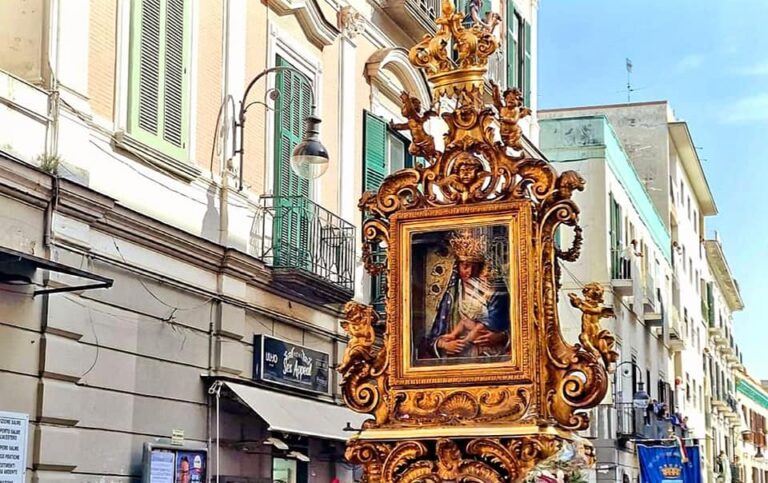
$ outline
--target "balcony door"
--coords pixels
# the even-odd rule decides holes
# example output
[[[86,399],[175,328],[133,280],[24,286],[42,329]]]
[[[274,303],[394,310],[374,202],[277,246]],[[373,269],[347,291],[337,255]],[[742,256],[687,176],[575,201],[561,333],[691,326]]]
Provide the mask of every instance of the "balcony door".
[[[308,247],[309,230],[312,205],[310,201],[310,181],[298,176],[291,168],[290,157],[293,150],[302,139],[305,119],[311,112],[311,88],[307,81],[298,74],[288,71],[277,73],[276,88],[279,93],[274,105],[275,117],[274,188],[274,213],[272,247],[274,256],[273,263],[275,267],[309,268],[310,260]],[[287,60],[278,55],[275,65],[293,67]]]

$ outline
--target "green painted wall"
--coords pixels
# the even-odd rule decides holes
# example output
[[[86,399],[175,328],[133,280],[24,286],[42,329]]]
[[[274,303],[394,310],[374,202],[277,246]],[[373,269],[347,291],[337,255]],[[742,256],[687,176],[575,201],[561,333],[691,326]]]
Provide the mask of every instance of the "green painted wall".
[[[768,409],[768,396],[762,391],[751,384],[745,380],[739,379],[737,382],[736,387],[738,392],[744,395],[756,403],[765,408]]]

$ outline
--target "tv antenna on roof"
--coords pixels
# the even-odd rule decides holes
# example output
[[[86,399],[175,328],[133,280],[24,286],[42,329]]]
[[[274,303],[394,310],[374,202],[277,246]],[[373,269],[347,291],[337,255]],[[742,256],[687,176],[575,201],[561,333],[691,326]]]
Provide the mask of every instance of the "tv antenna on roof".
[[[627,103],[631,102],[631,93],[633,89],[631,87],[631,76],[633,65],[631,59],[627,58],[624,60],[626,61],[627,81]]]

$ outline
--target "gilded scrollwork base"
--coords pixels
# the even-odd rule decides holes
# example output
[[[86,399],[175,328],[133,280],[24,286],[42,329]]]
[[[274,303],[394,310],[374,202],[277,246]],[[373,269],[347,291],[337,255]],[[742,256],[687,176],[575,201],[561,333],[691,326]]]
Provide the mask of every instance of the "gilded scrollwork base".
[[[480,388],[468,388],[452,390],[404,390],[396,392],[392,400],[391,416],[393,424],[402,427],[421,426],[425,424],[454,425],[475,425],[488,423],[499,424],[524,421],[531,407],[532,396],[530,387],[499,387],[489,386]]]
[[[482,483],[520,482],[534,469],[549,462],[554,462],[565,453],[567,458],[586,466],[593,462],[591,447],[587,444],[574,452],[572,443],[557,436],[545,434],[537,434],[517,437],[498,438],[488,437],[479,438],[383,441],[353,439],[347,444],[346,456],[349,462],[364,466],[364,483],[438,483],[443,481]]]

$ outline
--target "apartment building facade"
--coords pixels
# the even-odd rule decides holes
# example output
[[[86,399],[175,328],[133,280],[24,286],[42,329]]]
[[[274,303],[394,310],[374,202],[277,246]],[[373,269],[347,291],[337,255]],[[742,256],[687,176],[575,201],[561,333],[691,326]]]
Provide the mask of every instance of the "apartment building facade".
[[[346,340],[338,323],[343,303],[353,297],[368,302],[375,294],[375,284],[365,278],[359,259],[359,196],[389,173],[410,163],[407,138],[388,124],[402,121],[399,94],[405,89],[426,107],[433,103],[423,77],[409,64],[406,50],[428,32],[441,3],[404,0],[377,2],[322,0],[216,1],[150,0],[12,0],[0,4],[0,242],[0,411],[29,417],[26,481],[138,481],[144,474],[142,459],[144,444],[175,445],[206,459],[176,459],[178,471],[202,470],[232,482],[353,480],[355,470],[343,462],[343,442],[364,419],[342,408],[335,371]],[[492,61],[490,76],[500,84],[519,86],[535,111],[537,0],[459,4],[467,16],[500,13],[501,55]],[[302,121],[313,110],[322,121],[318,133],[332,160],[323,176],[303,179],[290,167],[290,152],[303,136]],[[538,137],[535,117],[524,126],[529,139]],[[242,98],[251,80],[274,67],[254,84],[247,100]],[[440,140],[439,122],[429,126]]]
[[[564,333],[575,342],[581,329],[578,314],[568,306],[568,293],[579,292],[586,283],[596,281],[604,288],[606,304],[611,305],[616,317],[603,323],[616,337],[616,349],[620,354],[608,397],[594,412],[589,437],[593,438],[597,453],[597,466],[593,478],[597,481],[637,481],[640,473],[633,442],[637,439],[659,439],[667,437],[671,425],[653,412],[647,412],[647,403],[666,404],[670,412],[674,410],[673,367],[668,339],[669,307],[672,272],[671,236],[607,118],[602,115],[582,115],[558,116],[554,110],[540,116],[540,147],[558,170],[575,169],[586,181],[586,190],[573,196],[582,208],[580,223],[583,228],[584,243],[580,259],[575,264],[565,264],[561,270],[560,314]],[[561,245],[566,249],[574,238],[571,234],[561,233]],[[637,395],[643,391],[651,398],[638,406]]]
[[[733,313],[744,308],[738,285],[728,265],[721,242],[715,233],[714,238],[702,240],[707,260],[706,276],[702,282],[702,309],[708,328],[707,346],[705,350],[706,394],[707,407],[712,409],[707,412],[707,438],[710,445],[710,455],[714,455],[712,462],[710,478],[717,477],[718,470],[723,471],[722,465],[718,468],[718,457],[722,452],[733,467],[732,480],[743,471],[737,463],[744,424],[738,403],[737,390],[737,375],[744,369],[738,347],[734,341]]]
[[[741,483],[764,483],[768,481],[768,461],[765,457],[768,446],[766,436],[768,429],[768,391],[764,385],[750,376],[744,369],[736,371],[736,395],[741,423],[741,434],[736,444],[737,448],[736,464],[732,475],[736,475]]]
[[[719,241],[705,239],[705,218],[717,214],[717,209],[687,124],[676,119],[668,102],[654,102],[582,107],[540,111],[540,120],[583,116],[605,115],[670,236],[670,298],[665,300],[665,336],[671,355],[670,378],[674,410],[685,420],[685,436],[696,440],[702,449],[703,477],[713,478],[717,453],[728,442],[732,459],[735,429],[725,415],[721,418],[712,408],[710,396],[714,369],[710,375],[710,365],[716,362],[722,372],[716,388],[728,388],[736,362],[721,358],[721,352],[713,352],[711,345],[712,334],[720,331],[720,309],[722,313],[723,341],[732,331],[731,313],[739,305],[738,287],[730,274],[723,274],[724,257]],[[716,314],[717,329],[711,327],[711,320]],[[737,350],[729,338],[728,345],[735,354]],[[738,300],[738,304],[729,304],[729,298]],[[712,265],[720,267],[713,271]]]

